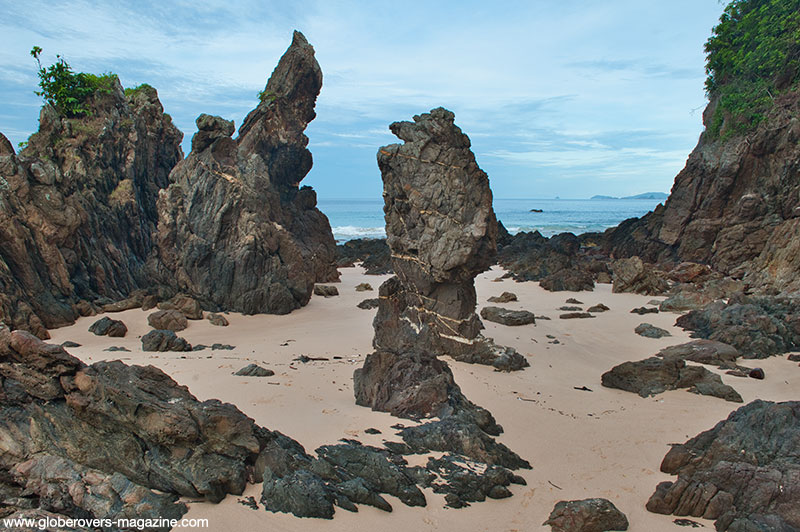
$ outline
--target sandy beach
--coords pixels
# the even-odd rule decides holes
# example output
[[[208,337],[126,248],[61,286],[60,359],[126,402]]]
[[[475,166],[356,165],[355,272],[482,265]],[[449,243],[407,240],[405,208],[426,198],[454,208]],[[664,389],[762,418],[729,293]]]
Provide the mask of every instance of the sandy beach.
[[[646,358],[664,347],[688,341],[688,334],[675,326],[675,313],[636,315],[629,312],[655,298],[631,294],[612,294],[610,284],[599,284],[593,292],[547,292],[534,282],[496,281],[504,272],[496,266],[476,278],[479,311],[489,297],[511,290],[520,300],[502,306],[528,310],[551,319],[538,319],[535,325],[510,327],[485,321],[485,335],[526,355],[532,367],[513,373],[494,372],[490,367],[448,361],[461,388],[470,400],[490,410],[506,432],[498,439],[533,464],[533,469],[520,471],[528,486],[512,486],[513,498],[490,500],[462,509],[444,508],[444,498],[426,488],[427,508],[411,508],[387,495],[394,510],[391,514],[360,504],[358,514],[337,509],[334,520],[306,519],[249,508],[236,502],[243,497],[229,496],[220,504],[189,501],[188,518],[208,518],[210,530],[314,530],[325,531],[364,530],[404,531],[409,530],[549,530],[542,525],[557,501],[605,496],[629,517],[631,531],[675,531],[674,517],[646,512],[645,504],[659,482],[671,478],[658,470],[670,443],[680,443],[715,424],[741,405],[680,390],[648,398],[600,386],[600,375],[621,362]],[[343,268],[338,297],[313,297],[308,305],[286,316],[226,314],[231,326],[215,327],[206,320],[194,321],[179,334],[193,344],[232,344],[235,350],[207,350],[185,353],[143,353],[140,337],[150,330],[146,318],[149,312],[133,309],[112,316],[125,322],[129,330],[125,338],[99,337],[86,330],[98,317],[80,318],[74,325],[51,331],[53,344],[69,340],[83,344],[68,351],[88,363],[118,359],[130,364],[152,365],[162,369],[201,400],[215,398],[232,403],[260,425],[283,432],[303,444],[307,451],[345,437],[378,446],[385,440],[394,440],[392,425],[414,423],[355,405],[351,376],[371,350],[373,311],[355,307],[364,298],[377,297],[377,288],[388,276],[364,276],[362,268]],[[800,374],[796,364],[781,356],[753,362],[765,370],[765,381],[729,376],[710,366],[748,402],[758,398],[775,401],[796,400]],[[602,302],[612,309],[591,319],[559,320],[560,308],[570,296],[582,301],[584,308]],[[643,321],[671,331],[672,337],[653,339],[637,336],[632,330]],[[275,371],[275,376],[262,378],[233,376],[234,371],[253,362]],[[250,485],[244,495],[260,498],[260,485]],[[356,284],[370,282],[374,292],[356,292]],[[125,346],[130,352],[105,352],[109,346]],[[302,355],[329,360],[295,361]],[[425,457],[411,456],[411,463],[424,463]],[[367,428],[377,428],[382,434],[365,434]],[[712,521],[696,520],[711,530]]]

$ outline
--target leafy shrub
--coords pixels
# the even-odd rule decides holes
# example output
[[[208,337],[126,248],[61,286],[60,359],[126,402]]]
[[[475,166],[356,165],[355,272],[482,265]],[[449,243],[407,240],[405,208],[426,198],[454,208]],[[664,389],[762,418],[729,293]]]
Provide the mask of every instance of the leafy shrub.
[[[724,136],[746,133],[758,125],[765,117],[772,104],[775,95],[796,85],[800,76],[800,0],[733,0],[728,4],[705,45],[707,77],[705,87],[710,98],[718,98],[718,104],[709,129],[711,135],[717,138],[725,126]]]
[[[90,111],[86,106],[87,99],[92,95],[98,92],[110,93],[117,78],[115,74],[107,73],[100,76],[88,73],[74,72],[64,58],[58,55],[56,63],[45,68],[41,65],[39,57],[42,51],[40,47],[34,46],[30,53],[36,60],[39,67],[38,73],[40,80],[41,91],[34,91],[37,95],[41,96],[60,113],[68,117],[77,117],[89,115]]]
[[[142,92],[149,91],[155,91],[155,89],[150,85],[146,83],[142,83],[136,87],[124,89],[124,93],[126,97],[132,97]]]

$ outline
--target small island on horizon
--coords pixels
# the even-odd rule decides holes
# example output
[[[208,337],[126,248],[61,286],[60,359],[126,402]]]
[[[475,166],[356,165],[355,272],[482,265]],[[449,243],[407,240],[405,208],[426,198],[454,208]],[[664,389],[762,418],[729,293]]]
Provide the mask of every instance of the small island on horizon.
[[[592,200],[610,200],[614,199],[631,200],[647,199],[648,200],[665,200],[670,196],[666,193],[660,192],[647,192],[631,196],[620,197],[604,195],[595,195],[590,198]]]

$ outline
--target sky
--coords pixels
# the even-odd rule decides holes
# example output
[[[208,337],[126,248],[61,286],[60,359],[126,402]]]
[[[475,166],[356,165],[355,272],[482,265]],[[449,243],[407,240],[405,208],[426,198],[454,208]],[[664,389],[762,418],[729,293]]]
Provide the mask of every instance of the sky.
[[[15,146],[38,128],[37,66],[28,53],[34,44],[43,47],[42,63],[48,65],[61,53],[76,71],[117,73],[125,88],[147,83],[155,87],[167,113],[184,133],[184,152],[188,154],[195,119],[200,113],[218,114],[240,125],[290,41],[294,29],[302,31],[313,46],[324,77],[315,120],[307,130],[315,166],[303,182],[316,188],[319,198],[381,198],[382,185],[375,155],[379,147],[396,141],[387,126],[442,105],[455,113],[456,123],[469,136],[479,165],[487,172],[496,198],[586,198],[596,194],[622,196],[652,191],[668,192],[702,131],[702,111],[706,104],[703,46],[725,5],[719,0],[620,0],[434,1],[236,0],[38,1],[0,0],[0,130]]]

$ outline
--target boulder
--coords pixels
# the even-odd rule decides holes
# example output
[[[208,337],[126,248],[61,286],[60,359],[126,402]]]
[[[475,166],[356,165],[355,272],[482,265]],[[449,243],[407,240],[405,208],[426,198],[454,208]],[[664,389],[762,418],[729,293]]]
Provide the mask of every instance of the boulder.
[[[322,296],[327,298],[329,297],[338,296],[339,294],[337,287],[328,285],[314,285],[314,295]]]
[[[377,308],[379,304],[379,298],[370,298],[362,301],[357,304],[358,308],[367,310]]]
[[[535,324],[535,317],[533,313],[525,310],[511,310],[493,306],[483,308],[480,314],[483,319],[509,326],[517,326],[531,324]]]
[[[175,332],[183,330],[188,327],[188,322],[186,316],[178,310],[161,310],[150,314],[147,319],[149,325],[155,329],[168,330]]]
[[[595,318],[595,316],[588,312],[570,312],[559,315],[559,319],[578,319]]]
[[[655,314],[659,313],[659,308],[655,307],[638,307],[631,310],[630,313],[638,314],[639,315],[643,315],[652,313]]]
[[[170,351],[192,351],[192,346],[186,340],[180,337],[176,336],[175,332],[168,330],[153,330],[146,334],[142,338],[142,349],[145,351],[157,351],[161,352]]]
[[[547,521],[542,525],[549,525],[552,532],[591,532],[624,531],[628,530],[629,524],[625,515],[611,502],[606,499],[598,498],[592,498],[583,500],[561,501],[556,504]]]
[[[208,313],[207,318],[212,325],[225,327],[229,325],[229,322],[225,316],[221,314],[215,313]]]
[[[358,283],[360,284],[356,285],[355,290],[359,292],[367,291],[371,291],[373,290],[372,286],[368,283]]]
[[[660,482],[647,504],[647,510],[657,513],[699,517],[715,520],[715,526],[718,531],[765,530],[791,530],[800,528],[800,466],[796,454],[800,441],[800,402],[775,403],[757,400],[738,409],[714,427],[679,445],[673,445],[661,464],[661,472],[677,476],[676,481]]]
[[[392,273],[392,269],[389,249],[385,239],[352,239],[336,246],[336,258],[338,267],[353,267],[356,262],[361,262],[361,266],[365,269],[365,273],[369,275],[380,275]]]
[[[619,259],[612,264],[613,280],[613,286],[612,290],[614,293],[629,292],[646,295],[661,295],[670,289],[669,284],[657,270],[650,265],[646,265],[639,257],[632,257],[625,259]]]
[[[518,299],[515,293],[505,291],[499,296],[493,296],[488,298],[488,301],[494,303],[505,303],[519,300]]]
[[[669,336],[672,336],[670,332],[665,330],[648,323],[642,323],[635,328],[634,331],[637,334],[644,337],[657,339]]]
[[[203,313],[199,302],[195,299],[184,294],[178,294],[167,301],[156,304],[160,310],[176,310],[183,314],[187,319],[198,320],[203,319]]]
[[[261,377],[272,376],[275,374],[272,370],[264,368],[256,364],[250,364],[240,369],[233,374],[239,376],[244,376]]]
[[[592,306],[587,309],[587,312],[592,313],[598,313],[605,312],[610,310],[610,308],[604,304],[600,303],[599,304]]]
[[[119,320],[114,320],[108,317],[103,317],[92,324],[89,328],[89,332],[99,336],[120,337],[124,337],[127,332],[127,328],[123,322]]]

